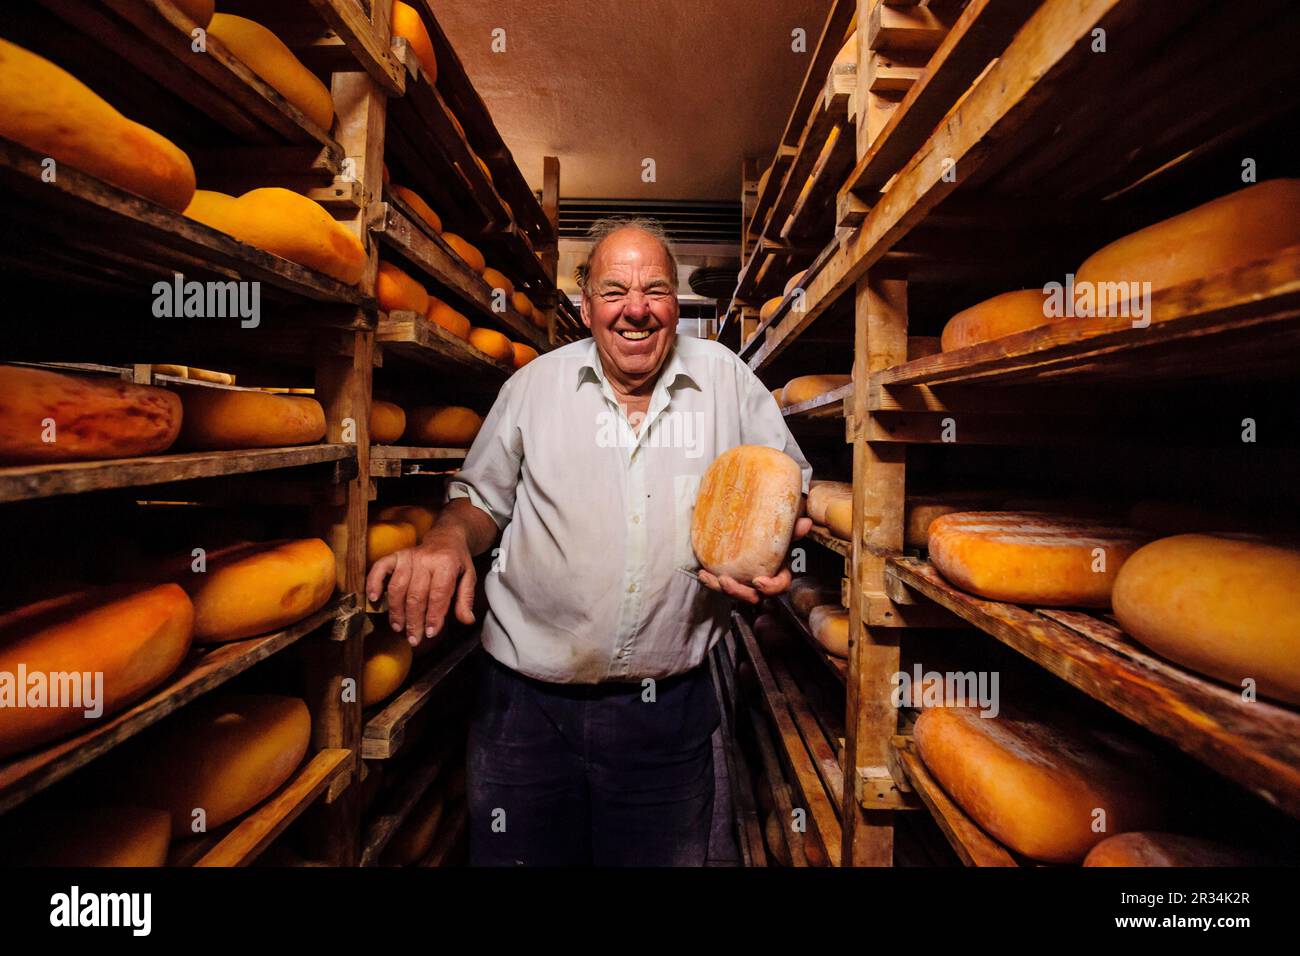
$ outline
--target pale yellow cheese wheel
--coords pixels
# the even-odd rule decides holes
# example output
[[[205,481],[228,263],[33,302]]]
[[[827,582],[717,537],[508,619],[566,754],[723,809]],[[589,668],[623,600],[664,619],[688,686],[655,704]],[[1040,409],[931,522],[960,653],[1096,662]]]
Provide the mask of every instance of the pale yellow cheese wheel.
[[[760,322],[765,322],[772,318],[781,304],[784,300],[784,296],[776,296],[764,302],[760,309],[759,316]]]
[[[852,483],[836,481],[817,479],[810,482],[810,488],[807,498],[807,513],[814,523],[823,526],[827,525],[826,514],[826,509],[833,498],[852,495]]]
[[[220,450],[298,445],[317,442],[325,436],[326,425],[323,407],[313,397],[269,394],[265,392],[201,388],[187,388],[181,394],[183,409],[180,441],[191,449]]]
[[[825,604],[813,608],[809,615],[809,629],[819,644],[829,653],[840,658],[848,658],[850,646],[850,625],[849,612],[838,604]]]
[[[437,514],[433,509],[418,505],[394,505],[383,508],[376,513],[376,517],[382,521],[397,521],[410,523],[417,531],[417,540],[422,539],[432,527],[436,520]]]
[[[1041,289],[1027,289],[1004,293],[983,301],[956,314],[947,323],[941,333],[941,348],[946,352],[971,346],[1047,324],[1053,320],[1045,313],[1047,299]]]
[[[852,541],[852,495],[838,495],[831,497],[827,504],[826,511],[826,527],[835,537],[845,541]]]
[[[410,673],[413,659],[412,647],[402,632],[396,632],[387,627],[377,627],[365,637],[362,679],[362,707],[369,707],[389,697],[399,689]]]
[[[472,443],[483,423],[482,417],[471,409],[460,406],[421,406],[410,411],[404,441],[421,447],[467,447]]]
[[[443,232],[442,237],[452,249],[459,258],[475,272],[481,272],[487,265],[481,252],[473,245],[458,235],[450,232]]]
[[[414,547],[417,542],[416,526],[404,521],[373,521],[368,524],[367,535],[367,567],[381,558],[403,549]]]
[[[370,420],[370,438],[372,443],[389,444],[398,440],[406,428],[406,415],[401,407],[393,403],[376,399],[372,401]]]
[[[498,289],[503,290],[507,299],[514,295],[514,285],[512,281],[500,271],[490,267],[482,269],[482,276],[488,286],[495,290]]]
[[[785,407],[789,407],[812,399],[851,383],[852,379],[851,375],[828,374],[798,376],[787,382],[783,391]]]
[[[253,20],[225,13],[215,13],[207,29],[209,35],[215,37],[238,59],[314,123],[328,133],[333,125],[334,111],[330,91],[322,81],[302,64],[285,43],[270,30]]]
[[[1300,705],[1300,548],[1276,546],[1261,539],[1189,534],[1164,538],[1139,549],[1120,571],[1113,596],[1116,617],[1128,634],[1157,653],[1181,665],[1219,679],[1240,691],[1247,679],[1254,681],[1260,695]]]
[[[806,269],[798,272],[791,276],[785,284],[783,292],[785,296],[789,296],[792,291],[797,287],[807,273]]]

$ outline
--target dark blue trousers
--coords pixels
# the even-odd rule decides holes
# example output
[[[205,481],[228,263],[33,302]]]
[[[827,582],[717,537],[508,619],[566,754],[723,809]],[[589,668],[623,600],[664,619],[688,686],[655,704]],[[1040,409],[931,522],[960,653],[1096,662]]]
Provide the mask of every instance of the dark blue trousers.
[[[714,791],[714,771],[711,738],[720,717],[707,665],[682,675],[655,681],[653,702],[641,684],[559,685],[530,679],[487,657],[470,729],[467,759],[471,866],[702,866],[708,849]]]

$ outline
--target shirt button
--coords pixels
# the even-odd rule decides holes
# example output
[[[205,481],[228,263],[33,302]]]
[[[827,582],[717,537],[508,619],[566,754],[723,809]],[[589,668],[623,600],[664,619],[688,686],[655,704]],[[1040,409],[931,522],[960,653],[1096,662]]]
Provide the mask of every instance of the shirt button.
[[[640,524],[640,516],[635,514],[632,518],[632,522],[635,524]]]
[[[635,593],[638,589],[638,585],[635,583],[631,583],[628,587],[628,593]]]

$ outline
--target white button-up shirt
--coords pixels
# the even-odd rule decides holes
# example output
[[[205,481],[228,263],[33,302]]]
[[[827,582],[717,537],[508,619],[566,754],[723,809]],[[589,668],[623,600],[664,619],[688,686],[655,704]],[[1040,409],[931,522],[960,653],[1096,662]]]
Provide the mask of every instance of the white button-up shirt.
[[[692,572],[699,567],[691,545],[691,520],[700,477],[718,455],[739,444],[759,444],[783,450],[801,464],[805,493],[811,472],[770,392],[735,354],[716,342],[679,336],[659,375],[641,428],[634,433],[605,376],[592,338],[544,354],[513,375],[502,388],[460,471],[448,488],[448,498],[467,497],[504,531],[485,585],[489,608],[481,630],[484,648],[503,664],[534,678],[557,683],[592,683],[668,677],[696,667],[726,628],[730,599],[702,585]]]

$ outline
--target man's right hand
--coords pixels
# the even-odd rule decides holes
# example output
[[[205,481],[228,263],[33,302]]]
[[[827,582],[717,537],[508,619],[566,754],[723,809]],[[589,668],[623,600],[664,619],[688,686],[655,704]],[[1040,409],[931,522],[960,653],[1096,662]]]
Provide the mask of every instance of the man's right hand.
[[[375,562],[367,576],[367,594],[372,604],[377,603],[383,592],[386,578],[390,623],[395,632],[405,630],[408,640],[413,646],[440,633],[454,596],[456,619],[466,625],[474,623],[473,604],[477,577],[470,550],[463,534],[454,529],[442,530],[436,528],[428,533],[421,544],[386,556]]]

